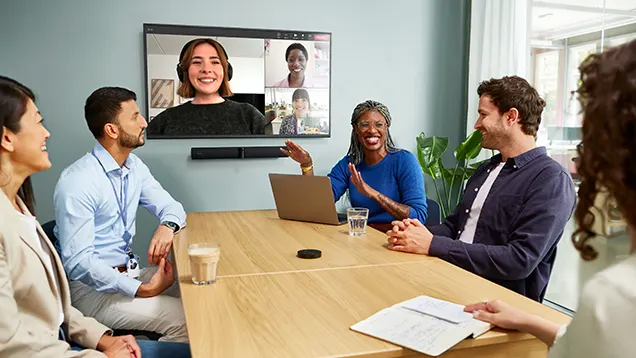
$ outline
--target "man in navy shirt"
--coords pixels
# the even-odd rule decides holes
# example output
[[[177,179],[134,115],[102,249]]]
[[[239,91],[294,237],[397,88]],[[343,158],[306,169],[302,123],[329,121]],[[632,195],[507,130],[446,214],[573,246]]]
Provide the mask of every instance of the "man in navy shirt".
[[[556,246],[573,211],[575,203],[575,190],[571,176],[560,164],[548,156],[545,147],[536,147],[536,136],[545,102],[527,81],[517,75],[482,82],[477,90],[479,97],[479,118],[474,127],[483,134],[482,147],[500,152],[478,168],[468,182],[462,200],[455,210],[438,226],[427,228],[416,220],[408,219],[393,222],[393,229],[388,232],[389,249],[438,257],[537,301],[542,302],[556,255]]]

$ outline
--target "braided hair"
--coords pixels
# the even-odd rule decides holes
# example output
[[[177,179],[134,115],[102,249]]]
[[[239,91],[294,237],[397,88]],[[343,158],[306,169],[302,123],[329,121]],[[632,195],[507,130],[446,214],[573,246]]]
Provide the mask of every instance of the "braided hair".
[[[384,117],[387,123],[386,137],[385,140],[384,145],[387,152],[392,153],[399,151],[396,147],[391,137],[389,130],[392,119],[388,107],[379,102],[371,100],[367,100],[355,106],[351,119],[352,128],[350,146],[348,151],[349,161],[355,165],[359,165],[364,159],[364,147],[360,140],[358,135],[355,130],[359,120],[365,113],[375,110]]]

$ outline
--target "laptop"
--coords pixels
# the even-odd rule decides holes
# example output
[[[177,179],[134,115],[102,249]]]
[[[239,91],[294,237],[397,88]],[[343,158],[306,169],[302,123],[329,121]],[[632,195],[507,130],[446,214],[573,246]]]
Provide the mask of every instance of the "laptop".
[[[269,174],[270,182],[278,213],[279,218],[283,219],[319,223],[323,224],[338,225],[347,223],[346,214],[340,214],[336,211],[330,179],[325,176],[294,175],[284,174]]]

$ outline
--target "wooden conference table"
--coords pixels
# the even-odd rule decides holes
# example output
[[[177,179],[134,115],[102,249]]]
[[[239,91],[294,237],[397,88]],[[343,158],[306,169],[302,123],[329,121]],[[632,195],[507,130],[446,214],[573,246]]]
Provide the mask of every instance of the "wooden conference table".
[[[425,295],[463,304],[498,298],[512,305],[559,323],[569,323],[569,317],[437,258],[389,251],[385,246],[386,240],[384,233],[369,228],[363,237],[348,237],[346,226],[335,226],[280,220],[275,211],[240,211],[242,212],[187,213],[188,226],[175,237],[174,250],[193,357],[372,357],[377,358],[400,357],[425,357],[419,353],[349,330],[350,326],[393,304],[421,295]],[[466,339],[441,357],[546,357],[547,346],[531,335],[495,329],[475,339]],[[192,285],[187,251],[188,243],[215,242],[220,244],[221,250],[217,283],[206,286]],[[322,251],[322,258],[309,260],[296,258],[297,250],[316,247]]]

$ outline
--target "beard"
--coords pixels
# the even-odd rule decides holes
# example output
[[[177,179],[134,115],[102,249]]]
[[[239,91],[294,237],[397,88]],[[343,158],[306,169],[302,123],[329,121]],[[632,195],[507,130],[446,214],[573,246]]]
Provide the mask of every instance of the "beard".
[[[119,144],[121,147],[134,149],[142,146],[146,143],[143,138],[144,131],[142,130],[140,134],[136,136],[125,132],[122,128],[121,133],[119,140]]]
[[[502,144],[508,141],[509,134],[501,123],[497,123],[497,124],[487,129],[487,131],[483,135],[481,145],[483,149],[494,150],[500,150]]]
[[[499,142],[499,141],[496,137],[496,133],[494,137],[493,134],[495,133],[486,133],[482,138],[481,147],[484,149],[493,150],[497,150]]]

